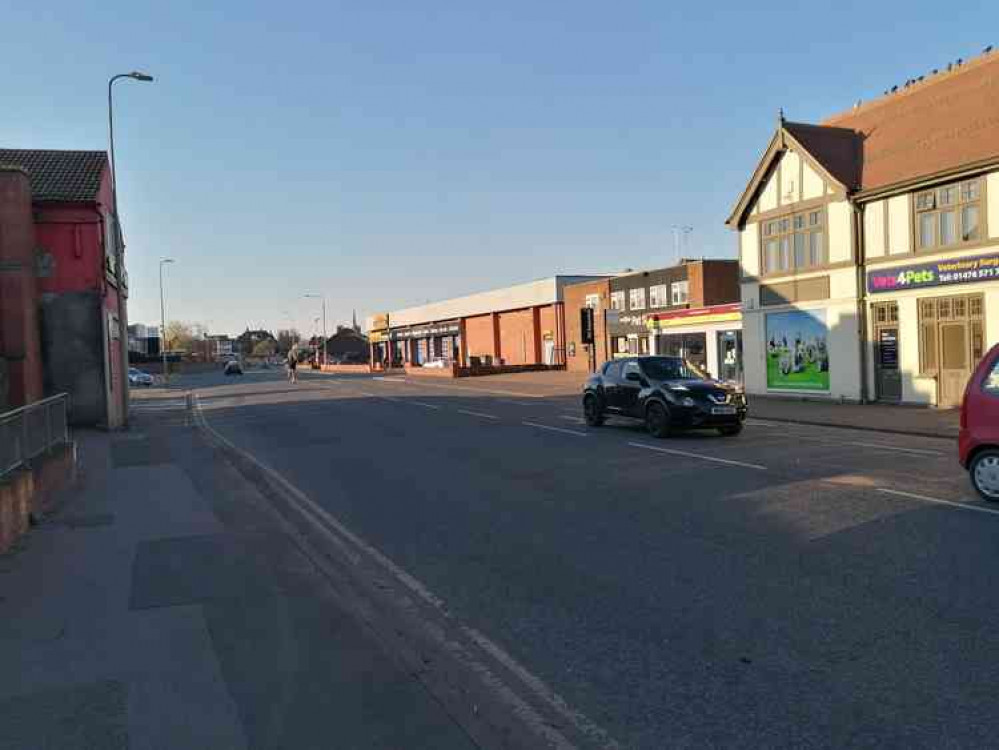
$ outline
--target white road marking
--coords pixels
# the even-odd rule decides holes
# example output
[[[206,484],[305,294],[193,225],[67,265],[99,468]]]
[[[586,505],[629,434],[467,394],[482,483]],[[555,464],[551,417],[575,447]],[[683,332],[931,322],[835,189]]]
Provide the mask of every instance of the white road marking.
[[[588,433],[584,432],[557,427],[545,425],[528,421],[522,421],[522,425],[533,427],[541,429],[581,437],[588,437]]]
[[[883,450],[902,452],[921,455],[938,456],[947,455],[940,451],[900,447],[877,443],[856,442],[852,442],[848,445],[853,445],[878,449]]]
[[[421,407],[434,410],[440,410],[441,406],[419,401],[409,401],[407,402]]]
[[[784,428],[788,427],[788,423],[779,423],[756,419],[745,419],[745,424],[749,425],[753,425],[771,427],[779,427]]]
[[[498,399],[502,402],[519,406],[523,406],[536,407],[537,405],[536,403],[532,403],[514,400],[508,399]]]
[[[758,470],[767,470],[767,467],[761,465],[710,456],[702,454],[663,448],[642,443],[634,442],[629,442],[628,445],[634,447],[641,448],[666,454],[676,455],[704,460],[729,465],[731,465]]]
[[[885,488],[877,488],[877,492],[948,506],[963,510],[985,513],[995,515],[999,515],[999,509],[993,509],[967,503],[955,502],[913,493]]]
[[[539,399],[547,398],[543,395],[520,392],[495,389],[490,389],[451,385],[446,385],[438,383],[425,382],[424,378],[417,376],[415,378],[403,380],[398,378],[387,382],[396,382],[416,387],[423,386],[442,388],[452,390],[460,390],[483,394],[492,394],[508,396],[513,396],[518,398]]]
[[[560,415],[560,418],[567,421],[572,421],[580,424],[585,423],[585,419],[577,416],[564,415]]]
[[[457,409],[456,411],[463,414],[483,418],[495,420],[499,420],[499,417],[495,415],[479,412],[461,409]]]

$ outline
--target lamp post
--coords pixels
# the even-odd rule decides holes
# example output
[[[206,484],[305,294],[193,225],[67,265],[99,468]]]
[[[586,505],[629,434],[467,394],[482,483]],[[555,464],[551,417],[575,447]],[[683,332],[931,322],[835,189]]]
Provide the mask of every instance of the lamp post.
[[[326,307],[326,301],[324,295],[310,293],[303,296],[306,298],[318,298],[322,300],[323,339],[322,348],[322,365],[327,365],[327,340]]]
[[[112,206],[114,231],[116,278],[118,295],[118,330],[122,373],[121,402],[123,426],[128,427],[129,405],[129,393],[127,385],[128,358],[127,333],[127,310],[125,302],[124,263],[124,250],[118,212],[116,169],[114,148],[113,101],[113,85],[117,80],[128,78],[142,82],[152,82],[154,77],[136,70],[129,73],[113,75],[108,82],[108,115],[111,179]]]
[[[160,295],[161,317],[161,356],[162,360],[164,381],[168,382],[166,346],[165,309],[164,298],[163,275],[163,267],[167,264],[172,264],[176,261],[170,258],[166,258],[159,261],[159,283]]]

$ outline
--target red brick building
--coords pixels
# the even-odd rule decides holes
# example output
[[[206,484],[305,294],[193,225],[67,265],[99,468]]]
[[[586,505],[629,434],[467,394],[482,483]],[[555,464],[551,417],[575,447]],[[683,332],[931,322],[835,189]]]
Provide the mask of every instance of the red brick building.
[[[113,220],[109,164],[105,151],[0,150],[0,165],[5,165],[0,192],[0,215],[4,229],[0,236],[9,236],[8,223],[15,228],[13,246],[5,239],[0,252],[11,255],[13,265],[3,265],[3,353],[11,373],[11,399],[23,399],[37,393],[37,370],[31,345],[17,346],[16,336],[30,337],[30,329],[35,328],[41,356],[42,390],[47,394],[67,391],[71,397],[71,422],[116,427],[124,423],[127,412],[127,385],[119,316],[124,317],[128,287],[119,293],[117,282],[117,248]],[[26,281],[29,276],[34,278],[34,291]],[[30,225],[29,247],[24,242]]]
[[[566,324],[564,312],[563,290],[569,284],[604,277],[582,276],[557,276],[528,283],[378,315],[368,320],[372,353],[372,364],[377,366],[386,362],[414,367],[437,367],[475,370],[540,367],[563,368],[566,363]]]
[[[615,356],[655,354],[677,354],[713,372],[719,372],[718,364],[734,351],[741,352],[740,326],[730,310],[719,312],[716,307],[740,302],[738,261],[732,260],[698,259],[687,260],[670,267],[622,274],[600,281],[567,286],[565,291],[567,330],[567,368],[576,371],[591,371]],[[581,334],[580,311],[587,306],[594,309],[594,345],[583,345]],[[682,331],[665,331],[656,318],[672,319],[669,314],[684,311],[687,324]],[[715,325],[724,322],[725,331],[715,331]],[[705,322],[704,331],[697,326]],[[718,319],[724,313],[724,321]]]

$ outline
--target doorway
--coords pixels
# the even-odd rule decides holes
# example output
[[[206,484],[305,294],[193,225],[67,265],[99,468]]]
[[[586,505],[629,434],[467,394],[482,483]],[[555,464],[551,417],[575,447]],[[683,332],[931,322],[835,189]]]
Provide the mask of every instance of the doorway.
[[[922,369],[927,374],[935,374],[937,382],[937,404],[941,407],[955,407],[960,405],[967,380],[984,354],[984,300],[982,294],[924,299],[919,300],[921,356]]]
[[[902,398],[902,381],[899,366],[899,334],[897,301],[872,304],[872,313],[874,324],[876,397],[878,401],[891,402],[899,402]]]
[[[722,331],[717,334],[718,354],[718,376],[720,380],[743,383],[742,350],[742,340],[741,331],[735,331]]]

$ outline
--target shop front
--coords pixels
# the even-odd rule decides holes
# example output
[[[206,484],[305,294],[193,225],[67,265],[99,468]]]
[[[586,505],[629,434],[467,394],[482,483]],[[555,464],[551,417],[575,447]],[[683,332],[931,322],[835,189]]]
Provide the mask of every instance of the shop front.
[[[606,320],[605,328],[609,343],[610,358],[617,358],[640,355],[646,355],[650,353],[646,315],[638,313],[623,312],[616,310],[605,310]]]
[[[880,401],[933,404],[943,407],[959,407],[968,378],[989,347],[999,337],[999,250],[987,253],[914,264],[877,266],[867,271],[866,280],[869,299],[869,336],[872,364],[868,374],[873,380],[872,394]]]
[[[445,321],[391,329],[389,335],[396,353],[397,360],[409,365],[428,366],[439,366],[448,365],[460,359],[460,320],[455,320]]]
[[[647,325],[649,343],[648,350],[658,355],[682,357],[701,370],[721,380],[743,383],[742,328],[741,303],[721,305],[653,314],[648,316]]]

